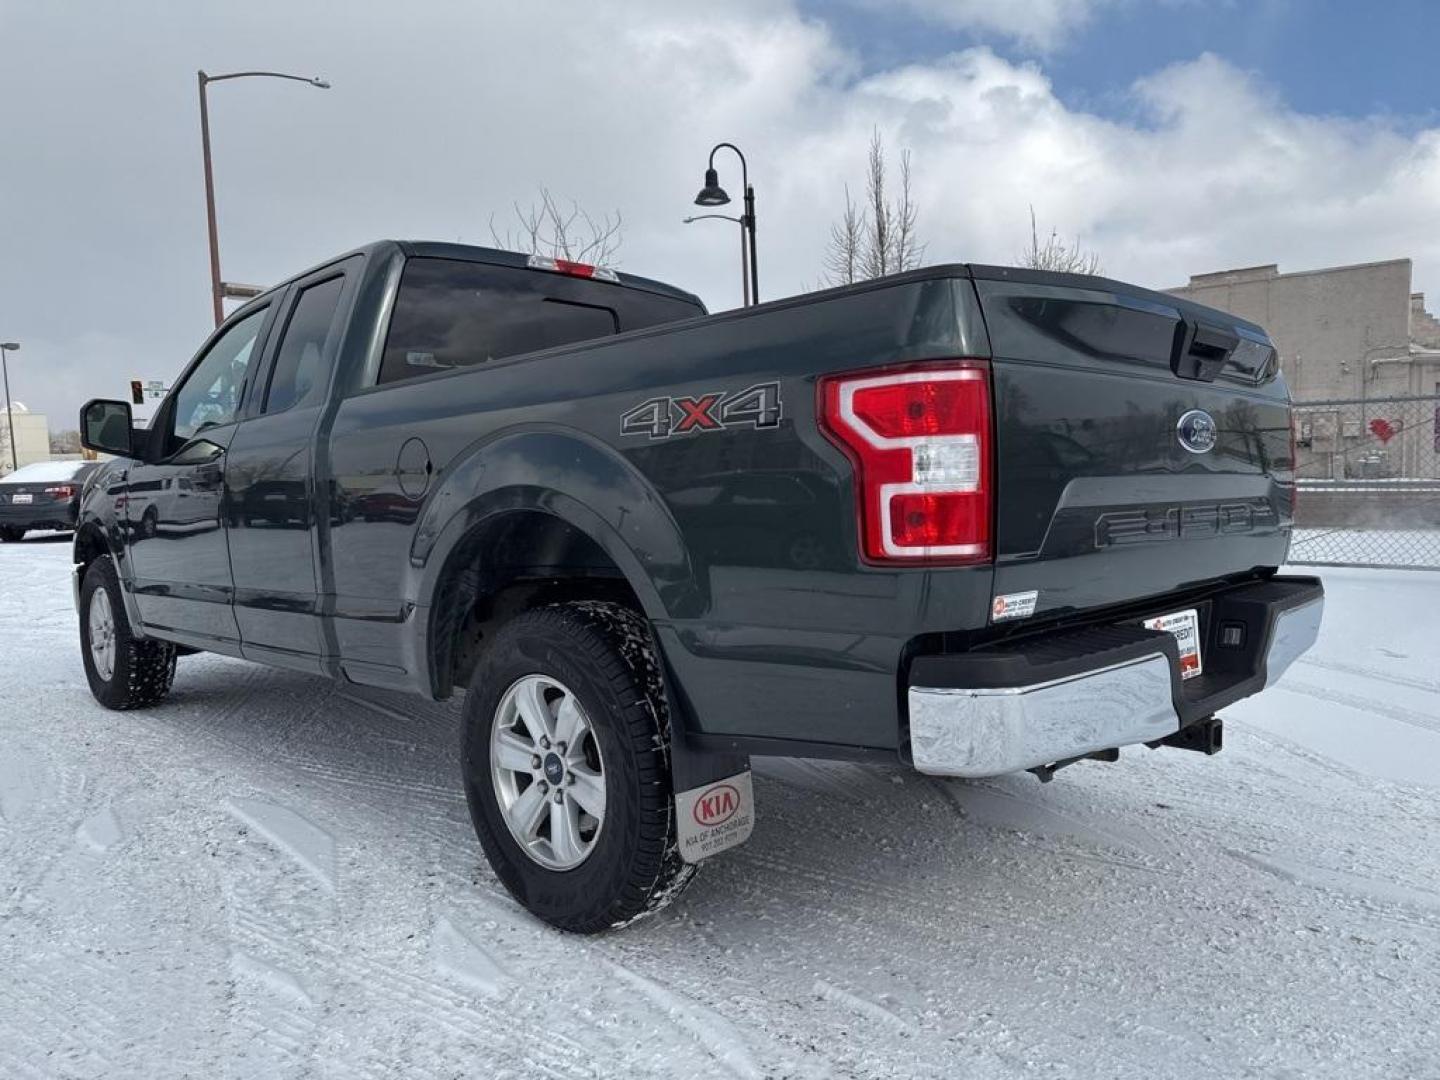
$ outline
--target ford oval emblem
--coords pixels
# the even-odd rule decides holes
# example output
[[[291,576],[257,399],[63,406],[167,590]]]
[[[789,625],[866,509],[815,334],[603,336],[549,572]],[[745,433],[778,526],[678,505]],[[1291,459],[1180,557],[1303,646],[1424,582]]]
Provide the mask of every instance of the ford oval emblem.
[[[1213,449],[1217,441],[1217,426],[1212,416],[1203,410],[1187,411],[1179,420],[1176,429],[1179,442],[1185,450],[1195,454],[1203,454]]]

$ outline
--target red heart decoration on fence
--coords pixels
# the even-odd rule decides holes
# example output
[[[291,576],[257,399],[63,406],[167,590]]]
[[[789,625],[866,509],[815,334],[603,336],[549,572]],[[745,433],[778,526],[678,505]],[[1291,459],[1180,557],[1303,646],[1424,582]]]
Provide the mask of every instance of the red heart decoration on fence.
[[[1388,443],[1400,430],[1400,422],[1377,418],[1370,421],[1369,428],[1372,434],[1383,443]]]

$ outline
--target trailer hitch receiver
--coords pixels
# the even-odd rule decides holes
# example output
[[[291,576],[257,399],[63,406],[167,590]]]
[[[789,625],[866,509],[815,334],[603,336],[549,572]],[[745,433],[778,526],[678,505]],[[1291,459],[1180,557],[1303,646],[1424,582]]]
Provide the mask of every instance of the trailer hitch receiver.
[[[1223,750],[1223,721],[1218,716],[1211,716],[1187,726],[1162,739],[1145,744],[1153,749],[1166,746],[1213,755]]]

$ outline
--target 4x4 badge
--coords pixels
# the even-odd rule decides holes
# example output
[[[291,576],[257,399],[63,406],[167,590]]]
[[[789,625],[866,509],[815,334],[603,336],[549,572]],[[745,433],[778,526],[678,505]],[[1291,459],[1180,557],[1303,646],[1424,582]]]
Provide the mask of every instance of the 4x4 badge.
[[[661,397],[651,398],[626,412],[621,419],[622,435],[644,435],[651,439],[664,439],[676,434],[701,433],[721,430],[728,427],[752,427],[760,430],[777,428],[783,415],[779,383],[769,382],[750,386],[730,394],[711,392],[683,398]]]

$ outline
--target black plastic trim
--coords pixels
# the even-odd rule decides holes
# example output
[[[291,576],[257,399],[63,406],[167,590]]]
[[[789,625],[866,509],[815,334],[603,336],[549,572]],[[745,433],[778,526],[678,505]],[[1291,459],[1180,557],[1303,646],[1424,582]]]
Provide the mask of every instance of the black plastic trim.
[[[1316,577],[1285,576],[1215,590],[1192,606],[1206,605],[1201,617],[1203,675],[1186,682],[1179,677],[1178,649],[1171,635],[1144,627],[1137,618],[1041,634],[960,653],[918,656],[910,664],[908,686],[977,689],[1006,689],[1072,678],[1160,652],[1170,661],[1172,700],[1182,727],[1207,718],[1217,711],[1264,688],[1267,678],[1266,663],[1278,618],[1285,612],[1323,598],[1323,585]],[[1244,625],[1244,644],[1231,650],[1219,645],[1220,628],[1227,623]],[[1175,610],[1174,604],[1157,607],[1150,616]]]
[[[840,760],[895,764],[900,760],[896,748],[869,747],[845,744],[753,736],[732,736],[713,734],[686,733],[685,739],[693,751],[710,754],[728,754],[760,756],[789,756],[802,758]]]
[[[1072,629],[1018,643],[980,649],[966,654],[920,656],[912,661],[909,679],[910,686],[1001,689],[1028,686],[1071,678],[1106,667],[1111,667],[1161,652],[1174,664],[1178,664],[1178,651],[1173,635],[1138,625],[1121,624]]]

